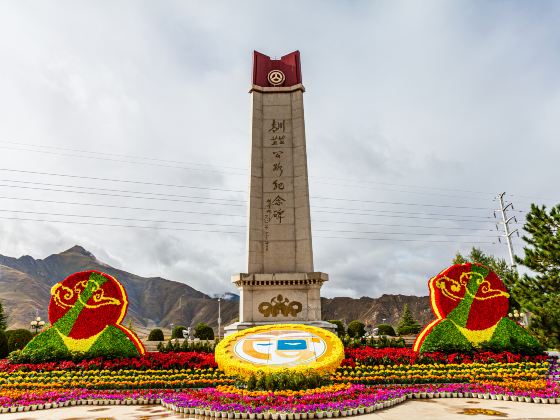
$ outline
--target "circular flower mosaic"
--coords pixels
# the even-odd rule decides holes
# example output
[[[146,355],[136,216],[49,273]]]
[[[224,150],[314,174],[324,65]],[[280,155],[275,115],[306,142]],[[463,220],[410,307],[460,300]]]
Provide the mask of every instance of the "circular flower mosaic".
[[[243,377],[247,377],[259,371],[270,372],[287,369],[297,371],[305,371],[312,370],[319,373],[330,373],[335,371],[344,358],[344,348],[342,343],[336,335],[324,329],[300,324],[278,324],[274,325],[253,327],[230,335],[220,342],[216,348],[215,354],[217,365],[229,375],[237,375]]]

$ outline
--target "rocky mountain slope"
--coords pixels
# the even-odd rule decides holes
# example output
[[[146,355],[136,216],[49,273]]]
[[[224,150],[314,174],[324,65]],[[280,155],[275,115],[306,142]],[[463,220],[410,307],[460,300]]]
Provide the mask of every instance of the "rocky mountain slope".
[[[124,325],[132,324],[134,328],[143,332],[155,327],[169,327],[171,323],[194,326],[201,321],[217,327],[218,300],[196,290],[186,284],[157,277],[145,278],[117,269],[97,260],[90,252],[79,246],[75,246],[63,252],[51,255],[44,259],[35,259],[29,256],[14,258],[0,255],[0,299],[9,315],[9,328],[26,327],[37,314],[46,320],[51,286],[74,272],[93,269],[105,272],[114,276],[122,282],[129,296],[128,315]],[[340,297],[329,299],[323,298],[323,319],[343,319],[349,322],[354,319],[359,319],[371,325],[377,325],[385,320],[389,323],[396,324],[404,304],[408,303],[415,317],[423,324],[427,323],[432,316],[427,297],[395,295],[384,295],[379,298],[363,297],[359,299]],[[238,315],[238,300],[236,295],[229,294],[221,303],[223,325],[235,321]]]

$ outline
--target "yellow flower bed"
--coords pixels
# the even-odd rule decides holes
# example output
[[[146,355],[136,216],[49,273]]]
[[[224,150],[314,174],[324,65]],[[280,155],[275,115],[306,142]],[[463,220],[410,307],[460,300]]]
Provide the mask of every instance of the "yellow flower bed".
[[[441,383],[462,382],[472,383],[487,382],[537,381],[546,379],[548,371],[548,365],[544,362],[518,362],[514,363],[475,363],[467,364],[391,365],[386,366],[380,365],[371,366],[357,365],[353,368],[349,367],[340,368],[333,376],[333,380],[340,383],[387,384]]]
[[[344,346],[336,335],[324,329],[306,325],[296,324],[277,324],[273,325],[253,327],[227,336],[216,346],[215,353],[216,362],[226,375],[247,378],[260,372],[271,373],[285,371],[305,373],[310,372],[322,374],[330,374],[335,372],[344,358]],[[302,357],[298,360],[283,364],[276,363],[272,360],[271,355],[265,356],[261,353],[256,353],[252,348],[251,340],[256,341],[256,337],[267,335],[271,337],[282,337],[285,332],[296,333],[306,332],[311,335],[311,339],[325,347],[325,351],[318,357],[311,359]],[[240,354],[239,347],[252,352],[263,359],[261,363],[252,362],[248,357],[243,358],[244,354]],[[289,353],[279,350],[275,347],[271,350],[283,356]],[[289,357],[301,350],[290,350]]]

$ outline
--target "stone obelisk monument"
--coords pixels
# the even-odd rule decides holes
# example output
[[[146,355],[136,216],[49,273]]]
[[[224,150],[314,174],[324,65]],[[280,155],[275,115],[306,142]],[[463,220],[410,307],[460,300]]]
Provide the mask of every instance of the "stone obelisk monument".
[[[269,323],[303,323],[333,329],[334,325],[321,320],[320,288],[328,278],[327,274],[314,271],[313,260],[303,99],[304,88],[302,84],[299,50],[276,60],[254,51],[253,76],[251,91],[252,104],[251,167],[248,234],[248,272],[234,275],[231,280],[240,290],[240,303],[239,322],[230,325],[225,328],[226,333]]]

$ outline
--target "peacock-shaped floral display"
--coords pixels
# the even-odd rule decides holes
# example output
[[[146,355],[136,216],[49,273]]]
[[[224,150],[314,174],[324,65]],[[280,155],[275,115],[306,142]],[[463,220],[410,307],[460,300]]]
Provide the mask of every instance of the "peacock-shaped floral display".
[[[507,317],[509,309],[509,294],[504,284],[496,274],[485,266],[469,263],[452,265],[429,280],[429,290],[432,309],[436,317],[418,336],[414,345],[414,351],[425,352],[439,351],[447,349],[456,349],[471,350],[483,344],[495,349],[509,350],[517,348],[530,349],[539,349],[539,343],[523,327]]]
[[[51,298],[49,306],[49,319],[51,326],[39,334],[23,349],[21,353],[31,355],[35,352],[49,349],[53,351],[61,350],[67,352],[79,352],[87,356],[114,356],[131,357],[144,354],[145,350],[141,342],[135,334],[121,324],[127,312],[128,302],[126,291],[120,282],[114,277],[102,272],[92,270],[72,274],[64,280],[54,285],[51,290]]]

